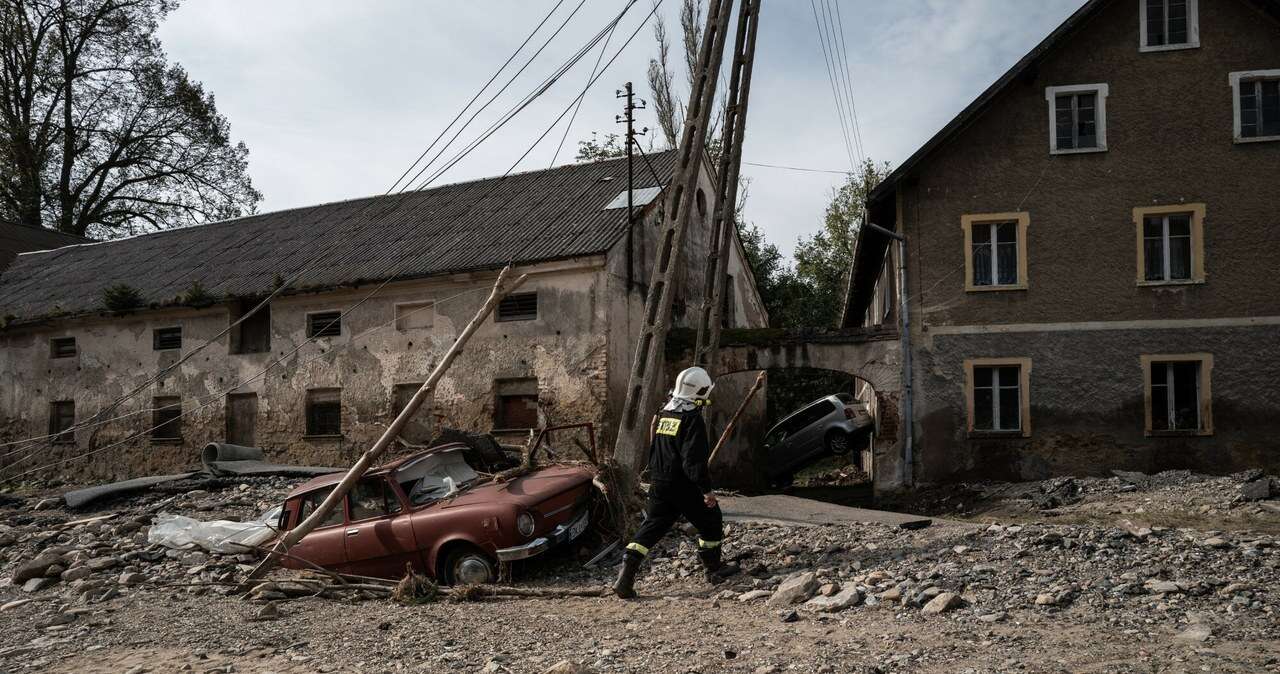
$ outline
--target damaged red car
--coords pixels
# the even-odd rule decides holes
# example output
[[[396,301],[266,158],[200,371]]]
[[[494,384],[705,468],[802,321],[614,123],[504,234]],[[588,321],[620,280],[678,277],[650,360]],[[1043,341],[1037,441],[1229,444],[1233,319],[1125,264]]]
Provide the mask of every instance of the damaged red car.
[[[406,564],[444,584],[478,584],[496,580],[498,563],[527,559],[578,537],[588,528],[593,472],[589,467],[574,465],[549,466],[505,482],[486,481],[467,459],[468,447],[457,442],[431,448],[367,472],[326,521],[292,548],[282,564],[292,568],[309,568],[309,563],[345,573],[393,579],[403,576]],[[294,489],[287,497],[280,520],[282,531],[294,528],[313,512],[343,478],[341,473],[314,478]]]

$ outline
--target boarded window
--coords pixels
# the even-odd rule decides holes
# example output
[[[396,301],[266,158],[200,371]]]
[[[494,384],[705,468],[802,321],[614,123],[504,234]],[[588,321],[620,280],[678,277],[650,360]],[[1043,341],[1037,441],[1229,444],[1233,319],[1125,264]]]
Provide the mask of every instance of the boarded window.
[[[1188,0],[1143,0],[1145,8],[1146,47],[1182,45],[1190,43],[1190,24],[1192,19],[1189,15]]]
[[[1151,418],[1153,431],[1198,431],[1204,428],[1201,417],[1201,361],[1151,362]]]
[[[1188,213],[1146,216],[1143,221],[1143,242],[1144,278],[1148,281],[1169,281],[1190,280],[1192,276],[1192,215]]]
[[[538,296],[536,292],[510,294],[499,303],[496,316],[496,321],[524,321],[537,319],[538,313]]]
[[[430,330],[434,323],[434,303],[430,301],[399,304],[395,306],[395,315],[396,329],[400,331],[417,330]]]
[[[973,371],[974,430],[983,431],[1016,431],[1022,429],[1021,408],[1021,373],[1019,365],[1009,366],[974,366]]]
[[[49,414],[48,433],[52,437],[51,441],[55,444],[75,444],[74,432],[69,430],[75,425],[75,406],[74,401],[67,401],[55,401],[50,403]]]
[[[151,436],[152,440],[171,441],[177,441],[182,439],[181,414],[181,399],[177,397],[158,397],[153,399],[153,412]]]
[[[431,399],[427,399],[402,429],[400,435],[405,441],[415,444],[424,444],[430,441],[432,437]],[[422,385],[421,383],[396,384],[393,389],[393,416],[398,416]]]
[[[230,350],[234,354],[264,353],[270,351],[271,341],[271,305],[267,304],[248,316],[243,322],[231,329]],[[232,308],[229,321],[234,324],[260,304],[260,300],[248,300],[238,301]]]
[[[337,311],[312,313],[307,315],[307,334],[308,338],[337,336],[341,334],[341,312]]]
[[[1240,135],[1245,138],[1280,137],[1280,79],[1257,79],[1240,81],[1239,89]]]
[[[256,446],[256,421],[258,409],[258,398],[256,393],[243,393],[241,394],[229,394],[226,399],[226,441],[231,444],[251,447]]]
[[[153,350],[173,350],[180,349],[182,344],[182,327],[170,327],[168,328],[158,328],[153,330]]]
[[[979,286],[1017,285],[1019,281],[1018,276],[1019,263],[1018,224],[1014,222],[1002,222],[1000,223],[973,223],[972,228],[972,285]]]
[[[50,339],[50,357],[55,359],[62,358],[71,358],[76,356],[77,352],[76,339],[73,337],[60,337]]]
[[[1059,94],[1055,99],[1056,149],[1061,150],[1099,148],[1098,136],[1097,94],[1092,92],[1080,93]]]
[[[496,398],[495,402],[494,429],[526,429],[539,427],[538,402],[538,381],[534,377],[525,379],[496,380],[495,385]]]
[[[307,392],[306,407],[306,435],[311,436],[336,436],[341,434],[341,389],[333,388],[331,389],[312,389]]]

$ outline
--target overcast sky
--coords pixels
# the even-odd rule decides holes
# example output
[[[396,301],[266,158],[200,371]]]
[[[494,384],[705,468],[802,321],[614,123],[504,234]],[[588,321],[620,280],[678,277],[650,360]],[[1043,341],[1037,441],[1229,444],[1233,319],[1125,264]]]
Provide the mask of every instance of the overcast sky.
[[[169,55],[214,93],[219,110],[229,118],[234,138],[248,144],[252,179],[264,195],[264,212],[385,192],[555,5],[555,0],[270,0],[188,0],[163,24],[160,33]],[[1084,1],[1072,0],[830,0],[839,3],[864,153],[878,161],[901,162]],[[849,162],[809,0],[764,0],[743,161],[832,170],[847,170]],[[751,182],[747,216],[788,254],[798,238],[816,232],[831,190],[842,176],[743,166]],[[640,31],[588,94],[555,163],[572,162],[579,138],[617,131],[615,90],[630,79],[646,99],[645,68],[655,48],[650,25],[640,26],[653,5],[641,0],[628,13],[612,37],[603,61],[609,61],[637,27]],[[440,178],[440,183],[503,174],[582,90],[599,52],[599,46],[520,115]],[[583,2],[548,47],[458,141],[471,139],[592,38],[624,5],[623,0],[567,0],[515,62],[518,66]],[[524,171],[551,164],[565,125],[563,121],[517,168]],[[679,39],[675,14],[680,0],[663,0],[659,10]],[[672,57],[682,69],[677,45]]]

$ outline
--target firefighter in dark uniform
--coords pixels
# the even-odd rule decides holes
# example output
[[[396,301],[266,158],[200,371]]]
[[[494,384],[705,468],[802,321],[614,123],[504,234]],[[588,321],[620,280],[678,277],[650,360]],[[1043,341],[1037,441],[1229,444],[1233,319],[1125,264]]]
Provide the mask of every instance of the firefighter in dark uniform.
[[[698,554],[709,582],[718,583],[727,570],[721,562],[723,517],[711,485],[707,464],[710,450],[702,409],[710,403],[709,396],[714,384],[705,370],[695,367],[680,372],[670,400],[654,421],[649,458],[650,487],[644,521],[625,551],[623,567],[613,589],[618,597],[626,599],[636,596],[633,587],[638,568],[651,549],[671,528],[681,515],[698,530]]]

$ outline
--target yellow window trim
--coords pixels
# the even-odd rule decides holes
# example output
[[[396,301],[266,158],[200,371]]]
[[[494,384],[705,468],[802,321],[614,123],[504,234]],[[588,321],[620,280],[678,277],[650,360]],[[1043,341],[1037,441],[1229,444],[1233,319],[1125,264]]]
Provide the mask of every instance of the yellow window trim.
[[[964,236],[965,292],[982,292],[1026,290],[1028,286],[1027,232],[1030,219],[1029,212],[1008,212],[1006,213],[972,214],[961,216],[961,222]],[[997,223],[1016,222],[1018,226],[1017,242],[1018,246],[1018,259],[1017,280],[1016,284],[979,286],[973,284],[972,225]]]
[[[1143,381],[1144,411],[1144,431],[1146,436],[1185,435],[1208,436],[1213,435],[1211,380],[1213,365],[1213,355],[1209,353],[1189,353],[1185,354],[1145,354],[1140,356]],[[1151,366],[1156,362],[1197,362],[1201,363],[1199,394],[1201,429],[1192,431],[1155,431],[1153,425]]]
[[[979,437],[1012,436],[1031,437],[1030,392],[1030,376],[1032,365],[1031,359],[1024,357],[1013,357],[1011,358],[977,358],[964,360],[966,409],[967,413],[967,431],[970,436]],[[1015,366],[1019,367],[1020,377],[1019,386],[1021,427],[1020,431],[996,431],[975,429],[975,406],[974,367],[1007,366]]]
[[[1203,232],[1207,206],[1203,203],[1184,204],[1133,208],[1133,218],[1136,234],[1136,280],[1138,286],[1160,286],[1202,284],[1206,282],[1204,240]],[[1145,253],[1143,223],[1146,216],[1179,214],[1191,213],[1191,244],[1192,266],[1190,279],[1166,281],[1150,281],[1145,279]]]

